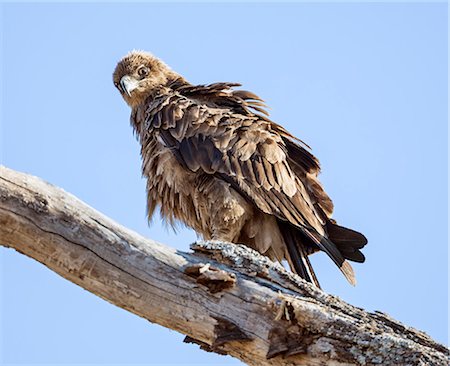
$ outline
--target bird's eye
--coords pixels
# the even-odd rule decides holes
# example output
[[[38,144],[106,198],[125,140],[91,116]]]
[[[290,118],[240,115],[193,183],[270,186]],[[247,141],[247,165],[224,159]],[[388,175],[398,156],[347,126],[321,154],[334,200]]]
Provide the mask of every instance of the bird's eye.
[[[149,71],[147,67],[143,66],[141,66],[137,71],[137,72],[140,77],[144,77],[148,75]]]
[[[114,82],[114,85],[117,89],[119,85],[118,82]]]

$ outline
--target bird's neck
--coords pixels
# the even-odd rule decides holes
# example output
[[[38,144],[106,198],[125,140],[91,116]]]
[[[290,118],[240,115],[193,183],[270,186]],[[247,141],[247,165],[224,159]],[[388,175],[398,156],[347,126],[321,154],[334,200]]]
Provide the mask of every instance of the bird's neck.
[[[173,75],[175,76],[167,81],[166,87],[170,89],[175,91],[181,88],[181,87],[190,86],[191,84],[186,80],[182,77],[178,75]]]
[[[182,77],[174,73],[174,75],[168,78],[166,82],[153,89],[145,95],[140,96],[139,100],[135,99],[135,103],[130,104],[131,110],[131,123],[138,135],[140,134],[141,125],[145,118],[148,107],[155,103],[158,103],[158,99],[164,99],[164,96],[167,96],[187,86],[193,86]]]
[[[151,103],[154,99],[159,97],[162,95],[168,94],[174,91],[176,91],[183,87],[192,85],[182,77],[177,74],[173,74],[175,75],[170,75],[164,83],[152,89],[146,97],[142,104],[147,105],[145,104]]]

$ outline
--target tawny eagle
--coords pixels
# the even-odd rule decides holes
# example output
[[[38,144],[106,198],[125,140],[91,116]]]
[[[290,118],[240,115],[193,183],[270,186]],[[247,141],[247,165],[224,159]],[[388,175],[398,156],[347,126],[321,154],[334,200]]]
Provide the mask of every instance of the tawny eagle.
[[[340,269],[351,284],[355,284],[354,271],[346,259],[361,263],[365,259],[360,250],[368,241],[362,234],[338,225],[331,217],[334,206],[317,178],[320,170],[318,160],[309,152],[309,147],[278,124],[269,119],[263,101],[254,93],[234,89],[241,84],[231,83],[215,83],[207,85],[193,85],[151,54],[140,51],[133,51],[120,60],[113,74],[113,82],[131,109],[131,122],[141,145],[143,175],[147,178],[148,215],[150,219],[158,205],[162,216],[171,224],[180,221],[192,228],[205,239],[218,240],[244,244],[275,260],[287,260],[292,270],[309,282],[319,285],[307,255],[323,250]]]

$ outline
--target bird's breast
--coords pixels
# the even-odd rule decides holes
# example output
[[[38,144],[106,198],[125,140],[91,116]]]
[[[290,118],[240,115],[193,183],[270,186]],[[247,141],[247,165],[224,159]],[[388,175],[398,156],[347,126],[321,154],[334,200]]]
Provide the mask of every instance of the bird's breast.
[[[143,173],[147,180],[148,215],[149,213],[149,219],[158,205],[160,209],[161,215],[169,224],[174,225],[177,219],[194,228],[198,232],[202,233],[202,228],[198,223],[198,219],[194,199],[196,192],[196,186],[198,179],[198,174],[188,170],[180,164],[174,156],[172,151],[166,146],[156,132],[151,137],[142,148],[142,157],[143,163],[142,167]]]

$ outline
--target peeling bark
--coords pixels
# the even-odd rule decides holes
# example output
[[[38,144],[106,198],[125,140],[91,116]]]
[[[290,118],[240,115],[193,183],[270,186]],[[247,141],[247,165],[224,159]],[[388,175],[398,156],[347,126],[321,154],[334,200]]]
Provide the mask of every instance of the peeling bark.
[[[12,248],[42,263],[60,275],[108,301],[153,322],[185,334],[185,342],[198,344],[204,350],[233,356],[250,365],[448,365],[450,350],[434,341],[424,333],[404,325],[380,312],[370,313],[352,306],[333,296],[328,295],[256,252],[244,246],[218,242],[198,242],[192,245],[193,254],[180,252],[145,238],[119,225],[67,193],[37,178],[0,167],[0,245]]]
[[[232,273],[213,267],[211,267],[209,263],[207,264],[199,263],[185,268],[185,273],[192,277],[196,278],[196,282],[205,286],[209,289],[211,293],[217,293],[230,288],[234,286],[236,282],[236,276]]]

